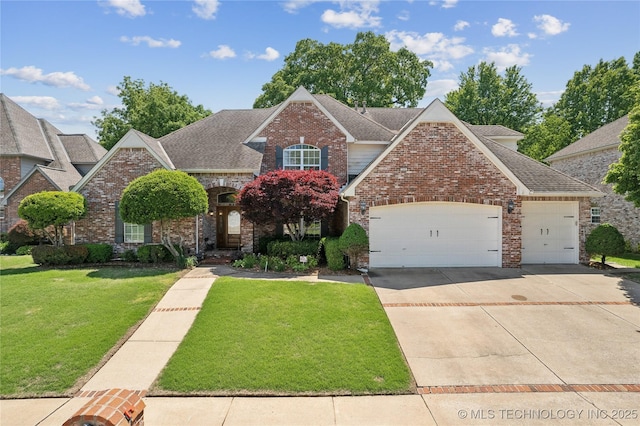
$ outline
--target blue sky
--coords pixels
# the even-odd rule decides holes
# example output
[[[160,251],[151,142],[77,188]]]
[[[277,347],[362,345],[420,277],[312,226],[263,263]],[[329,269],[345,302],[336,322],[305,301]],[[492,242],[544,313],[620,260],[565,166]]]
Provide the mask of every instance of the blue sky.
[[[540,100],[548,107],[559,97],[569,79],[586,64],[594,65],[601,59],[610,60],[624,56],[629,63],[640,48],[640,1],[525,1],[419,0],[315,1],[228,1],[206,0],[157,1],[135,0],[23,1],[0,0],[0,90],[37,117],[46,118],[65,133],[86,133],[95,138],[95,129],[89,122],[103,110],[120,106],[115,87],[126,76],[154,83],[165,82],[179,93],[215,112],[224,109],[251,108],[262,87],[283,64],[284,58],[294,50],[297,41],[308,38],[323,42],[352,43],[358,31],[372,31],[386,36],[394,50],[403,45],[434,64],[422,106],[456,88],[460,73],[481,61],[495,62],[499,69],[518,64]]]

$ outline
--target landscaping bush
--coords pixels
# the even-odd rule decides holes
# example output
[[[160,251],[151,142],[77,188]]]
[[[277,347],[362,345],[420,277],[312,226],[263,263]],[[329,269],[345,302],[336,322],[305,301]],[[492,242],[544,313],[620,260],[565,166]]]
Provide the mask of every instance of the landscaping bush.
[[[344,254],[342,252],[339,247],[339,239],[336,237],[327,237],[323,239],[324,255],[327,261],[327,267],[334,271],[343,270],[345,266]]]
[[[293,256],[313,256],[317,255],[319,244],[319,240],[285,241],[276,241],[278,240],[269,242],[267,249],[267,254],[270,256],[276,256],[286,260],[289,256],[295,255]]]
[[[258,263],[258,258],[255,254],[251,253],[247,254],[241,259],[234,261],[233,266],[241,268],[250,269],[254,268]]]
[[[307,263],[300,262],[300,256],[291,255],[287,258],[286,263],[289,268],[296,272],[303,272],[313,268],[317,267],[318,263],[316,256],[307,256]]]
[[[358,263],[357,261],[359,256],[368,250],[369,246],[369,241],[366,232],[362,227],[362,226],[356,223],[351,223],[339,238],[339,247],[341,251],[349,257],[351,267],[357,267]]]
[[[18,248],[27,245],[37,245],[40,241],[40,236],[29,227],[28,222],[24,220],[20,220],[10,228],[7,234],[7,240],[9,243],[2,252],[9,254],[14,254]]]
[[[585,247],[586,251],[591,255],[601,255],[601,264],[605,265],[606,256],[611,256],[621,254],[625,251],[625,243],[622,234],[611,224],[606,223],[598,226],[587,236]]]
[[[143,263],[159,263],[173,261],[175,260],[167,248],[162,245],[154,244],[150,244],[148,245],[144,245],[138,248],[137,253],[138,260]]]
[[[262,270],[269,270],[279,272],[285,271],[287,267],[286,262],[282,259],[278,257],[272,256],[260,256],[258,259],[259,265]]]
[[[129,249],[124,251],[122,255],[122,259],[126,262],[136,262],[138,261],[138,257],[135,250]]]
[[[109,262],[112,258],[113,254],[113,248],[111,245],[104,243],[106,244],[86,244],[85,246],[88,250],[88,256],[86,261],[89,263],[105,263]]]
[[[7,241],[0,241],[0,254],[8,254],[7,251],[7,247],[8,247],[10,243]]]
[[[291,241],[291,238],[287,236],[264,236],[258,239],[258,243],[258,247],[257,245],[258,251],[256,252],[263,254],[268,254],[268,246],[270,242],[277,241]]]
[[[78,246],[68,246],[56,247],[48,245],[33,246],[33,248],[31,253],[34,263],[42,265],[55,265],[78,264],[84,263],[86,261],[89,252],[86,246],[76,245]]]
[[[15,253],[17,255],[30,255],[33,247],[36,247],[31,245],[25,245],[27,246],[22,246],[17,249]]]

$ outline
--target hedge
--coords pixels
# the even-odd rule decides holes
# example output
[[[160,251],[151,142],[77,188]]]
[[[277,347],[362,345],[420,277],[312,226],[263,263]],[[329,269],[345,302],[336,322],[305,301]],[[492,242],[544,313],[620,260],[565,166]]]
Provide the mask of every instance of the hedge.
[[[89,251],[86,246],[77,245],[58,247],[47,245],[33,246],[33,248],[31,253],[34,263],[42,265],[55,265],[78,264],[84,263],[88,257]]]
[[[345,269],[345,261],[344,256],[342,252],[339,247],[339,238],[335,237],[327,237],[323,239],[323,246],[328,268],[334,271],[342,270]]]
[[[288,241],[279,241],[272,241],[268,244],[267,251],[268,256],[274,256],[279,257],[284,260],[293,255],[296,256],[317,256],[320,242],[316,240]]]
[[[106,263],[110,261],[113,256],[113,247],[108,244],[86,244],[85,246],[88,250],[88,256],[86,261],[89,263]]]

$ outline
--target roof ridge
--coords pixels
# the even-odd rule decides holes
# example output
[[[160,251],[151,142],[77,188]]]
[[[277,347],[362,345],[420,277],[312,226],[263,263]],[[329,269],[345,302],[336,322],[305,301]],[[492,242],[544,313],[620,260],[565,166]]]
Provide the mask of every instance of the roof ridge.
[[[360,113],[347,105],[343,103],[331,96],[326,94],[313,94],[312,96],[316,97],[316,98],[321,96],[327,98],[336,103],[343,108],[356,116],[362,117],[374,124],[387,131],[393,135],[392,138],[397,134],[392,130],[378,122],[369,116],[362,113]],[[384,107],[377,107],[381,109],[385,109]],[[392,108],[385,108],[390,109]]]

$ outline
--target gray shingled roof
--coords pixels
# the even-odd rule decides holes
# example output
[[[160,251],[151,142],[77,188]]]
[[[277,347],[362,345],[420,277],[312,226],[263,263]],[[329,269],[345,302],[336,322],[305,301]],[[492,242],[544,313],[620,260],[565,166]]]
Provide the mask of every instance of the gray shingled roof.
[[[369,117],[368,114],[363,114],[345,105],[328,95],[314,95],[315,99],[357,140],[364,141],[391,141],[395,134],[393,131]]]
[[[246,110],[224,110],[189,125],[159,139],[159,141],[172,161],[176,168],[183,170],[221,170],[238,169],[259,171],[262,159],[262,154],[243,143],[273,112],[273,108]]]
[[[524,134],[514,130],[501,125],[474,125],[464,122],[464,124],[472,130],[476,134],[488,137],[524,137]]]
[[[167,153],[162,145],[159,140],[139,131],[132,129],[132,131],[136,133],[158,157],[162,159],[165,163],[171,167],[175,167],[170,157]]]
[[[59,137],[73,164],[95,164],[107,153],[106,149],[86,135],[82,134],[61,134]]]
[[[474,133],[483,144],[531,191],[543,195],[546,193],[594,193],[599,192],[596,188],[558,171],[511,149],[505,146],[477,133]]]
[[[397,133],[420,114],[425,109],[421,108],[380,108],[376,107],[372,108],[367,107],[365,115],[367,115],[373,120],[396,133]]]
[[[570,157],[588,152],[598,151],[604,149],[614,148],[618,146],[620,142],[620,134],[627,125],[629,117],[626,115],[616,120],[603,126],[591,133],[551,155],[546,160],[550,162],[564,158]]]
[[[53,160],[53,154],[50,150],[43,136],[40,125],[39,120],[25,110],[5,95],[0,93],[0,155],[23,156],[33,157],[45,160]]]

